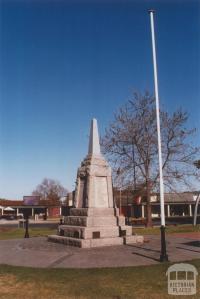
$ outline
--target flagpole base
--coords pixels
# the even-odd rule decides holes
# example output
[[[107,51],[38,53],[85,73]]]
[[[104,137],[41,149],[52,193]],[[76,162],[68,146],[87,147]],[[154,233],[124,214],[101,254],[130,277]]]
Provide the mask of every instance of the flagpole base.
[[[166,249],[165,231],[165,226],[161,225],[160,229],[161,233],[161,251],[160,258],[160,262],[165,262],[169,261]]]

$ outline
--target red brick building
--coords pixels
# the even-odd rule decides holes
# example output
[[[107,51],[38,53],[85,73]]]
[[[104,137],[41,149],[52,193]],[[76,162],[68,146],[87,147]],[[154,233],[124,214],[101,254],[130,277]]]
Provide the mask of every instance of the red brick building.
[[[54,204],[48,201],[49,200],[42,201],[42,200],[37,204],[32,205],[30,204],[25,204],[23,200],[5,200],[1,199],[0,202],[0,216],[2,217],[8,215],[12,215],[16,217],[17,218],[23,217],[23,213],[24,211],[28,212],[29,216],[33,217],[33,219],[36,215],[43,217],[60,217],[61,215],[61,205],[59,204]]]

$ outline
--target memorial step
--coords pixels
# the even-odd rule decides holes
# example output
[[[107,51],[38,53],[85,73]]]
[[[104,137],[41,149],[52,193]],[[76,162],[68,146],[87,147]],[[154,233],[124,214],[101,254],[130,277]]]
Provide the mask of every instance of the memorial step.
[[[124,241],[125,240],[121,237],[106,238],[94,239],[79,239],[68,237],[61,236],[55,235],[51,235],[49,236],[48,237],[48,241],[52,242],[59,243],[66,245],[74,246],[77,247],[84,248],[101,247],[106,246],[123,245]]]
[[[124,244],[131,244],[144,243],[144,237],[140,235],[134,235],[130,236],[125,236],[124,239]]]
[[[62,225],[60,226],[59,227],[59,235],[76,238],[85,239],[91,239],[96,235],[97,235],[101,238],[110,237],[117,237],[120,235],[119,228],[118,226],[110,226],[84,227],[80,226],[78,227],[76,226]]]
[[[116,208],[71,208],[70,211],[70,216],[102,216],[118,216],[119,214],[119,210]]]
[[[76,226],[94,227],[101,226],[115,226],[117,225],[119,221],[117,217],[113,216],[105,217],[107,216],[98,216],[100,217],[92,216],[67,216],[66,218],[65,216],[64,223],[65,225]]]

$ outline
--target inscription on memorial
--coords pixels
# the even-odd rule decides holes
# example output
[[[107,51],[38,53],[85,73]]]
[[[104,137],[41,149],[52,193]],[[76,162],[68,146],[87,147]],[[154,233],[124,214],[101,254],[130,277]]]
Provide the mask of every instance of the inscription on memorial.
[[[97,232],[93,232],[93,239],[99,239],[100,237],[100,231],[95,231]]]
[[[85,207],[86,201],[86,184],[87,182],[86,177],[80,177],[79,193],[79,197],[78,208],[82,208]]]
[[[108,197],[107,182],[107,178],[105,177],[96,177],[94,178],[95,194],[95,207],[108,207]]]

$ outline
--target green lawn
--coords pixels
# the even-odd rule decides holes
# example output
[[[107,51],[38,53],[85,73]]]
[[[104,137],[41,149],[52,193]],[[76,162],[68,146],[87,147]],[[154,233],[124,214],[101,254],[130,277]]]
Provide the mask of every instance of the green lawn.
[[[177,233],[194,232],[200,232],[200,225],[195,226],[195,227],[192,225],[178,225],[176,226],[167,226],[166,229],[166,233],[170,234],[173,233]],[[150,228],[133,228],[133,233],[144,235],[151,234],[160,234],[160,228],[158,227],[154,227]]]
[[[114,299],[168,299],[176,299],[178,296],[172,296],[167,294],[167,279],[165,273],[170,263],[164,263],[159,265],[135,267],[115,268],[91,269],[41,269],[9,266],[5,265],[0,265],[0,299],[20,298],[35,299],[97,299],[105,299],[109,298]],[[13,229],[0,228],[0,239],[24,238],[24,229],[12,228]],[[55,230],[46,228],[30,228],[30,237],[43,236],[55,233]],[[199,231],[199,226],[195,228],[191,225],[181,225],[183,226],[171,227],[167,229],[169,233]],[[137,229],[137,233],[144,234],[159,233],[159,228]],[[200,260],[195,260],[188,262],[196,266],[199,274],[200,274]],[[199,295],[194,296],[179,296],[179,298],[200,298]],[[198,277],[198,295],[200,292],[200,275]]]
[[[25,230],[22,228],[5,228],[1,227],[0,230],[0,240],[15,239],[19,238],[23,238],[25,233]],[[46,236],[50,234],[54,234],[56,233],[56,229],[46,228],[29,228],[29,236],[32,237]]]
[[[177,296],[172,296],[167,294],[167,282],[166,273],[169,263],[159,264],[160,265],[119,268],[87,269],[40,269],[19,267],[0,265],[0,287],[1,299],[21,298],[34,299],[65,299],[63,298],[73,299],[77,298],[84,299],[104,299],[108,298],[117,299],[156,299],[177,298]],[[200,274],[200,260],[189,261],[195,266]],[[196,296],[178,297],[181,298],[200,298],[197,294]],[[198,294],[200,294],[200,281],[198,281]]]
[[[24,229],[22,228],[8,228],[0,227],[0,240],[12,239],[19,238],[23,238],[24,236]],[[194,225],[179,225],[177,226],[170,226],[166,228],[166,233],[172,234],[171,233],[192,232],[200,232],[200,224],[195,227],[192,226]],[[29,233],[30,237],[46,236],[50,234],[54,234],[56,233],[56,229],[46,228],[35,228],[31,227],[33,228],[29,228]],[[133,233],[144,235],[151,234],[160,234],[160,229],[159,227],[156,227],[152,228],[133,228]]]

